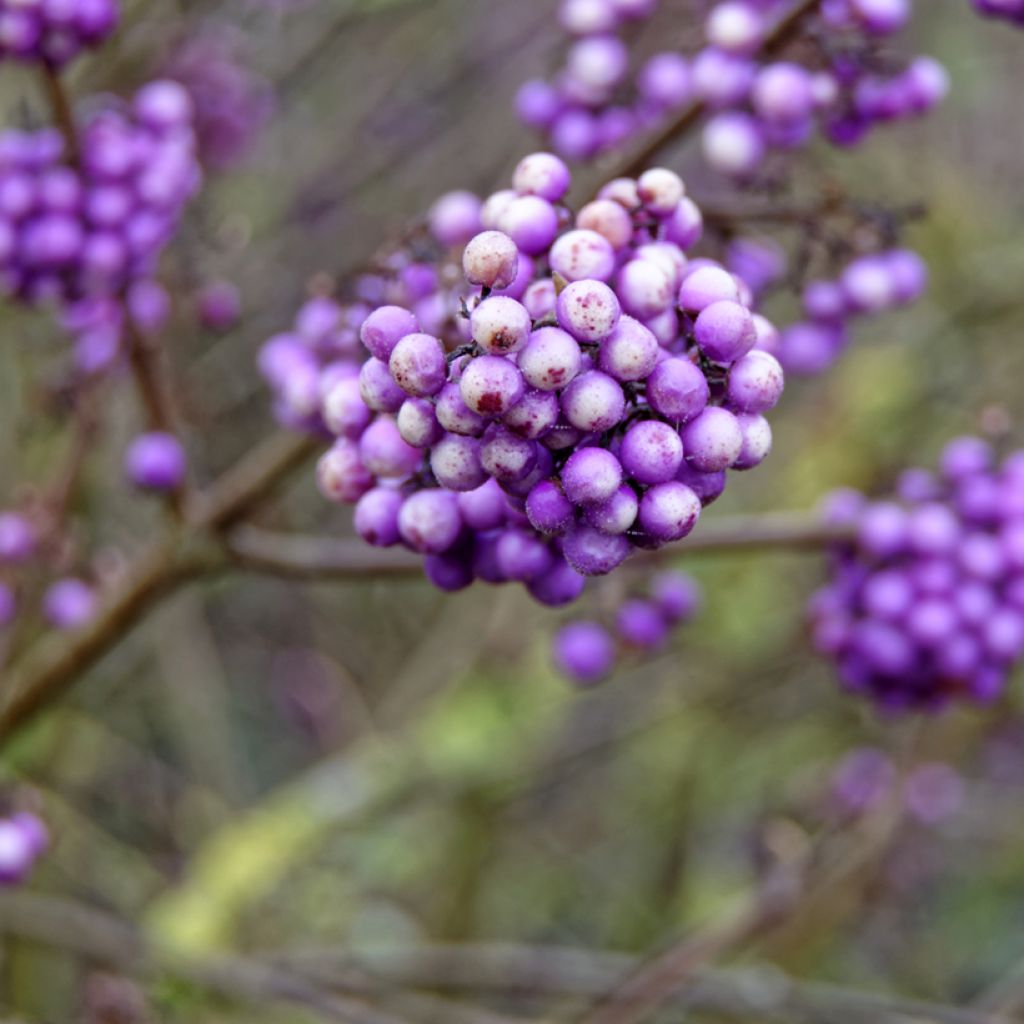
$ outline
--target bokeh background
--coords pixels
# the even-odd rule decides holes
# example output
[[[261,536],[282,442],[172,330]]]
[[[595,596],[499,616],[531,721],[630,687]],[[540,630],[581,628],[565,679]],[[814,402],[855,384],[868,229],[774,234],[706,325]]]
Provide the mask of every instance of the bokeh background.
[[[1024,725],[1017,686],[999,707],[919,722],[884,719],[845,694],[807,646],[801,608],[824,571],[816,555],[682,555],[706,589],[706,611],[657,660],[624,665],[601,690],[580,695],[553,674],[547,646],[560,617],[534,607],[523,594],[486,589],[443,598],[422,583],[308,584],[244,577],[200,585],[174,598],[94,670],[62,707],[0,754],[0,782],[34,789],[56,842],[24,893],[0,897],[0,1007],[14,1021],[297,1021],[332,1019],[327,1012],[212,981],[195,968],[229,954],[252,962],[311,964],[341,985],[359,951],[454,944],[464,968],[491,942],[623,953],[645,952],[720,914],[760,876],[767,848],[806,843],[829,819],[828,778],[843,755],[865,743],[952,764],[966,787],[961,810],[934,827],[908,822],[889,853],[856,887],[823,901],[742,959],[762,986],[784,977],[964,1004],[1007,978],[1024,955]],[[210,180],[163,275],[180,300],[168,344],[200,475],[208,478],[273,428],[253,360],[260,341],[286,325],[309,288],[362,267],[380,245],[448,188],[497,189],[533,142],[509,109],[519,83],[554,66],[560,44],[551,0],[314,0],[278,3],[147,0],[129,5],[121,38],[75,70],[74,88],[130,90],[185,36],[220,32],[272,86],[274,112],[248,162]],[[912,47],[937,55],[952,71],[953,97],[928,122],[877,134],[855,155],[814,149],[793,190],[824,174],[871,202],[927,202],[930,215],[906,236],[931,264],[934,284],[917,307],[870,323],[831,374],[791,385],[776,418],[776,449],[766,467],[737,481],[707,516],[809,508],[833,486],[884,487],[904,465],[931,464],[945,440],[969,430],[1023,442],[1024,176],[1024,36],[977,20],[965,0],[919,0]],[[58,391],[63,345],[45,319],[4,310],[0,322],[0,500],[59,457],[66,426]],[[118,484],[117,459],[137,414],[128,399],[113,412],[77,510],[80,536],[115,564],[146,542],[159,518]],[[278,528],[347,534],[347,515],[318,499],[307,469],[263,521]],[[214,277],[235,280],[244,294],[244,323],[223,339],[196,331],[189,303],[198,282]],[[46,110],[30,73],[4,67],[0,87],[7,124],[36,124]],[[666,0],[639,48],[688,45],[701,3]],[[699,201],[729,202],[683,143],[664,154]],[[839,1020],[828,1011],[756,1013],[747,1004],[732,1014],[691,1009],[686,1020]],[[463,992],[439,1007],[427,998],[408,1009],[410,1020],[474,1020]],[[517,1014],[570,1013],[569,1003],[531,1004],[530,986],[514,1000]],[[147,962],[139,933],[184,957]],[[602,174],[600,166],[580,173],[579,195]],[[507,993],[488,1004],[512,1016]]]

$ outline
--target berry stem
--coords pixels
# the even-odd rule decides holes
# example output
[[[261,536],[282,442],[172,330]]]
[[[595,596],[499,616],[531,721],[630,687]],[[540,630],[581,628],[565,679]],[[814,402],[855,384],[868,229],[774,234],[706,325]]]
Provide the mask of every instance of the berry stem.
[[[177,436],[176,417],[172,398],[166,375],[163,371],[161,353],[151,340],[142,335],[129,314],[126,318],[126,334],[130,364],[134,381],[142,403],[150,430]],[[177,519],[183,518],[186,501],[184,483],[168,495],[170,506]]]
[[[420,574],[421,562],[401,551],[368,549],[363,544],[326,538],[283,535],[247,527],[226,532],[268,495],[269,491],[316,450],[315,440],[285,434],[276,436],[235,465],[192,507],[180,539],[160,542],[142,556],[88,627],[70,637],[55,637],[28,653],[27,662],[17,666],[4,680],[8,698],[0,708],[0,746],[48,706],[63,697],[69,688],[162,600],[193,580],[233,569],[255,571],[286,578],[327,579],[373,579]],[[816,515],[796,513],[732,518],[707,525],[671,554],[767,550],[818,551],[849,536],[849,531],[824,524]]]
[[[578,1019],[578,1024],[638,1024],[650,1018],[710,964],[812,914],[814,910],[834,899],[836,891],[856,890],[868,884],[898,836],[904,813],[902,807],[887,802],[855,827],[821,839],[805,848],[791,849],[779,857],[748,900],[734,912],[670,946],[667,950],[643,963]]]
[[[353,579],[371,573],[377,578],[422,576],[423,568],[422,558],[401,548],[375,549],[358,540],[283,534],[247,526],[233,531],[226,540],[226,546],[231,558],[239,568],[286,578],[309,579]]]
[[[41,74],[56,125],[64,138],[68,163],[76,164],[79,158],[79,148],[77,131],[69,97],[58,71],[49,64],[43,64]]]

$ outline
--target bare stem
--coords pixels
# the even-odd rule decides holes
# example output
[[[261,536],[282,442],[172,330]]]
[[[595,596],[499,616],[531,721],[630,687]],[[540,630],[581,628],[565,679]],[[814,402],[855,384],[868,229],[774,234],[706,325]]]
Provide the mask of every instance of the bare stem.
[[[319,1019],[350,1024],[404,1024],[403,1018],[380,1009],[359,998],[338,995],[286,969],[238,956],[208,956],[200,960],[176,955],[148,941],[146,936],[133,926],[87,906],[56,898],[15,892],[0,895],[0,937],[11,935],[27,937],[56,948],[73,950],[89,961],[121,973],[147,980],[168,976],[181,979],[237,1003],[256,1005],[269,1003],[303,1008],[316,1014]]]
[[[55,123],[64,138],[66,150],[66,159],[72,164],[77,163],[79,156],[79,141],[70,100],[57,70],[48,64],[43,64],[41,73],[43,82],[52,111]]]
[[[755,892],[750,902],[728,917],[682,940],[639,967],[579,1019],[579,1024],[640,1024],[673,999],[709,965],[807,914],[818,904],[825,903],[837,891],[855,891],[871,874],[894,839],[902,822],[903,810],[896,800],[880,807],[849,834],[836,834],[833,845],[825,843],[795,854],[792,860],[782,860]],[[838,847],[833,853],[828,846]]]
[[[232,532],[226,542],[230,556],[239,567],[282,577],[302,579],[347,579],[364,576],[368,570],[382,576],[399,577],[422,574],[422,561],[402,549],[375,550],[356,540],[308,535],[285,534],[244,526]],[[642,560],[684,557],[693,554],[725,554],[758,550],[802,551],[813,552],[851,537],[848,529],[827,524],[814,514],[782,513],[778,514],[728,518],[705,524],[691,537],[652,556],[638,556]]]
[[[131,369],[150,430],[171,433],[175,433],[175,419],[169,392],[160,362],[160,353],[148,338],[144,337],[129,317],[127,321],[126,331]]]
[[[394,987],[495,996],[505,999],[594,1000],[617,986],[639,966],[640,959],[629,954],[560,946],[535,946],[475,943],[365,949],[322,948],[280,952],[272,961],[329,987],[372,992]],[[912,1021],[930,1021],[939,1024],[994,1024],[991,1016],[978,1009],[944,1005],[886,992],[868,991],[790,977],[775,965],[754,965],[742,968],[701,970],[673,999],[671,1006],[744,1021],[757,1019],[827,1021],[833,1024],[908,1024]]]
[[[126,332],[129,360],[133,378],[145,415],[149,430],[179,436],[179,431],[173,401],[161,352],[152,340],[141,333],[126,311]],[[187,483],[183,483],[168,495],[169,506],[177,519],[183,518],[187,499]]]
[[[403,549],[374,549],[360,540],[280,534],[251,527],[243,527],[233,531],[226,540],[228,550],[237,567],[286,578],[346,580],[363,577],[370,573],[378,577],[422,577],[422,559]]]
[[[670,556],[703,553],[713,554],[746,552],[753,550],[818,551],[833,544],[851,539],[850,527],[827,524],[818,515],[811,513],[775,513],[759,515],[727,517],[701,525],[696,532],[675,548],[665,549]]]
[[[189,518],[197,527],[218,531],[223,530],[240,521],[271,494],[283,481],[312,457],[321,445],[315,438],[283,431],[271,436],[244,455],[213,484],[208,491],[198,497],[189,512]]]
[[[202,563],[182,559],[173,543],[164,541],[142,555],[125,580],[92,621],[83,629],[68,637],[58,636],[42,641],[27,654],[25,662],[4,673],[4,692],[7,696],[0,708],[0,744],[49,705],[62,697],[75,680],[129,632],[162,598],[204,569]]]
[[[841,192],[831,192],[812,204],[771,205],[724,208],[703,203],[699,205],[705,223],[726,229],[756,223],[805,228],[819,225],[824,218],[842,216],[858,224],[884,217],[900,224],[920,219],[927,214],[927,206],[917,202],[894,207],[873,209],[850,201]]]
[[[5,675],[6,704],[0,705],[0,745],[52,703],[61,698],[76,680],[122,639],[162,599],[197,577],[230,570],[253,571],[289,578],[347,580],[410,577],[422,573],[421,562],[405,551],[373,549],[359,541],[280,534],[248,527],[227,531],[314,448],[307,438],[274,437],[226,475],[207,498],[181,536],[158,544],[142,555],[121,586],[86,629],[69,637],[56,636],[29,653],[26,662]],[[812,515],[787,514],[729,519],[707,524],[702,531],[669,552],[673,555],[758,550],[817,550],[848,537],[848,531],[828,526]]]

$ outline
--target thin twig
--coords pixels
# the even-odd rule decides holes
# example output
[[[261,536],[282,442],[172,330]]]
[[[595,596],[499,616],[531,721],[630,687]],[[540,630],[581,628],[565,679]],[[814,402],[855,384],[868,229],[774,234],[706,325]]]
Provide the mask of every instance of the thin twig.
[[[0,935],[22,936],[61,949],[72,949],[90,962],[146,980],[170,975],[234,1001],[258,1005],[268,1002],[308,1008],[327,1020],[353,1024],[406,1024],[402,1018],[380,1010],[361,999],[333,994],[314,983],[283,968],[235,956],[205,956],[200,960],[182,957],[153,945],[138,929],[106,914],[74,902],[22,892],[0,894]]]
[[[143,336],[129,316],[126,320],[125,330],[132,373],[150,430],[177,434],[170,395],[163,369],[160,365],[160,354],[150,339]]]
[[[376,577],[422,577],[422,559],[404,549],[376,549],[357,539],[342,539],[282,534],[250,527],[242,527],[233,531],[226,540],[226,547],[238,567],[281,577],[304,579],[341,579],[364,578],[371,572]]]
[[[40,642],[12,669],[2,671],[4,701],[0,705],[0,746],[51,703],[61,698],[77,679],[120,641],[160,601],[194,578],[225,569],[229,564],[222,549],[210,536],[248,512],[317,448],[310,438],[281,432],[271,438],[244,457],[187,510],[192,521],[142,553],[90,624],[71,636],[58,635]]]
[[[851,538],[851,528],[827,523],[814,513],[771,513],[773,514],[726,517],[704,523],[689,537],[677,545],[664,549],[663,553],[670,556],[702,553],[719,554],[757,550],[817,551]]]
[[[308,438],[285,437],[269,441],[222,479],[199,510],[197,520],[176,540],[158,543],[145,554],[91,624],[70,637],[58,636],[44,642],[41,651],[29,651],[26,662],[4,676],[7,703],[0,705],[0,745],[48,705],[62,696],[78,677],[111,649],[145,614],[182,585],[199,577],[232,569],[256,571],[286,577],[347,580],[418,575],[423,570],[420,561],[403,550],[373,549],[359,541],[279,534],[247,527],[223,533],[219,541],[208,534],[241,518],[314,447]],[[708,524],[695,535],[661,554],[672,555],[759,550],[815,551],[847,537],[849,531],[824,524],[813,515],[781,514],[728,519]]]
[[[634,955],[568,947],[486,943],[350,949],[284,950],[271,960],[326,986],[369,992],[395,986],[456,993],[467,992],[533,1000],[569,998],[592,1000],[608,992],[636,970],[641,960]],[[749,1020],[759,1016],[790,1020],[816,1019],[834,1024],[879,1024],[883,1021],[932,1021],[938,1024],[992,1024],[990,1017],[978,1010],[944,1005],[891,993],[864,991],[839,985],[792,978],[771,964],[736,969],[700,970],[671,1003],[695,1011]]]
[[[41,68],[41,75],[54,118],[55,122],[61,133],[65,142],[66,158],[69,163],[76,164],[79,158],[79,147],[78,136],[70,101],[58,71],[50,65],[44,63]]]
[[[348,579],[365,575],[371,570],[381,575],[402,577],[422,574],[422,560],[402,549],[378,550],[354,539],[280,533],[245,526],[232,532],[226,542],[229,553],[240,567],[279,576],[303,579]],[[655,556],[639,555],[640,559],[684,557],[691,554],[723,554],[761,550],[816,551],[850,537],[849,528],[829,525],[813,514],[788,513],[760,516],[742,516],[707,522],[685,541],[664,549]]]
[[[162,355],[152,340],[139,331],[132,318],[126,311],[125,328],[129,359],[133,379],[143,407],[149,430],[172,435],[180,440],[178,425]],[[188,500],[186,480],[167,495],[170,508],[179,520],[184,517]]]
[[[578,1020],[583,1024],[640,1024],[673,998],[705,968],[727,954],[742,949],[781,926],[804,915],[835,891],[849,889],[866,870],[877,864],[895,836],[903,817],[903,809],[897,800],[879,807],[849,836],[836,836],[840,846],[836,857],[829,857],[829,845],[803,853],[794,863],[782,862],[753,896],[752,901],[723,922],[714,923],[704,931],[682,941],[642,965]]]
[[[3,690],[6,698],[0,708],[0,745],[50,704],[59,699],[79,676],[90,667],[125,635],[165,596],[190,579],[202,573],[207,565],[202,561],[182,558],[174,542],[161,542],[142,555],[125,580],[91,622],[81,630],[67,637],[59,635],[40,642],[11,670],[4,673]]]
[[[594,1008],[580,1018],[581,1024],[638,1024],[675,997],[702,969],[726,953],[743,947],[787,918],[799,904],[805,889],[802,866],[781,865],[759,889],[753,901],[730,916],[672,947],[661,955],[640,966],[619,985],[602,997]]]
[[[210,489],[198,497],[188,512],[188,518],[198,528],[224,530],[245,517],[293,472],[304,464],[321,446],[321,442],[310,436],[283,431],[273,435],[255,447],[228,469]]]

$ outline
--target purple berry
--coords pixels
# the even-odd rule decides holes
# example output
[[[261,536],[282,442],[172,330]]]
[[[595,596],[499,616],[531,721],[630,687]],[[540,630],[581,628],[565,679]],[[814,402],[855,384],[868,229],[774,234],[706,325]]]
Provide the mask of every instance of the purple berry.
[[[607,284],[596,280],[581,280],[569,284],[558,297],[556,307],[559,325],[580,342],[597,342],[612,334],[620,320],[621,308],[615,293]]]
[[[187,464],[186,455],[179,441],[172,434],[161,432],[152,432],[138,436],[127,450],[124,463],[125,474],[134,485],[145,490],[168,492],[176,490],[184,481]]]
[[[555,663],[561,673],[572,681],[582,685],[591,685],[598,682],[610,673],[614,659],[614,645],[609,635],[601,626],[591,622],[577,622],[564,627],[555,638],[553,653]]]
[[[688,535],[695,526],[701,512],[701,501],[692,489],[677,481],[652,486],[641,499],[638,519],[639,524],[648,536],[657,543],[666,543],[679,540]]]
[[[367,492],[361,497],[355,506],[353,522],[356,533],[368,544],[378,547],[388,547],[397,544],[400,539],[398,520],[403,501],[402,495],[396,490],[379,487]]]
[[[532,321],[529,313],[521,303],[509,297],[496,296],[487,299],[473,310],[470,320],[472,339],[487,353],[498,356],[518,351],[526,345],[531,336]]]
[[[575,339],[565,331],[554,327],[544,327],[532,333],[528,343],[519,356],[519,367],[525,380],[531,387],[546,391],[560,390],[568,385],[579,373],[581,362],[581,351]]]
[[[619,455],[623,469],[628,477],[644,485],[663,483],[674,479],[683,459],[683,443],[677,431],[667,424],[656,420],[646,420],[634,424],[628,429],[623,437]]]
[[[561,478],[566,497],[575,505],[582,506],[606,501],[617,491],[623,480],[623,466],[611,452],[600,448],[589,447],[579,449],[570,456],[562,470]]]
[[[717,472],[731,467],[740,456],[744,441],[743,432],[736,416],[726,410],[716,407],[707,407],[683,428],[682,437],[687,462],[693,468],[701,472]]]
[[[459,385],[463,400],[469,409],[484,417],[495,417],[503,415],[523,397],[525,385],[522,373],[512,362],[497,356],[483,356],[471,361],[462,374]]]
[[[452,547],[458,537],[463,525],[456,496],[450,492],[442,490],[422,490],[405,499],[399,515],[398,526],[402,540],[414,550],[424,554],[442,554]]]
[[[467,245],[464,251],[462,262],[465,275],[469,283],[487,288],[504,288],[510,285],[517,277],[519,251],[514,241],[500,231],[491,230],[482,232],[474,237]]]

